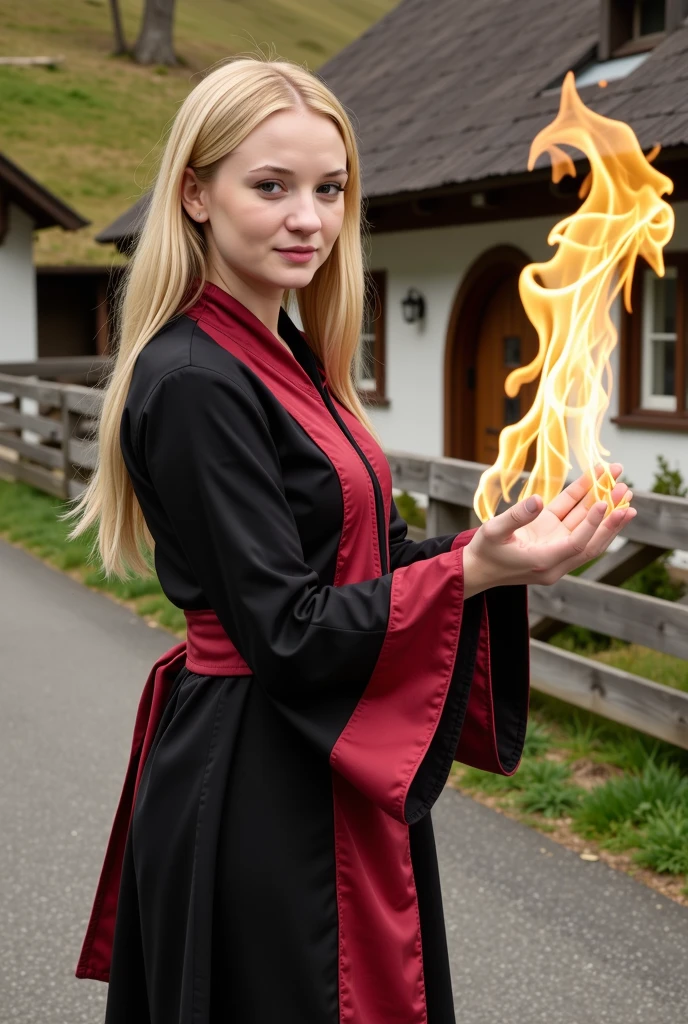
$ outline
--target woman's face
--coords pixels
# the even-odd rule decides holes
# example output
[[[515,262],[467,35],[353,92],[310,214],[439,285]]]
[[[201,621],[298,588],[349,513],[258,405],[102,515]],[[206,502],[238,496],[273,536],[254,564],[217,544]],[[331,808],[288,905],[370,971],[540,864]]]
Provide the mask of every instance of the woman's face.
[[[327,258],[340,231],[344,214],[344,189],[347,181],[345,146],[336,124],[329,118],[305,108],[277,111],[266,118],[222,161],[213,180],[203,186],[190,168],[185,169],[182,190],[183,204],[193,220],[203,224],[208,242],[210,266],[231,279],[233,275],[260,294],[281,297],[284,289],[305,287]],[[310,252],[299,256],[292,251],[296,247]]]

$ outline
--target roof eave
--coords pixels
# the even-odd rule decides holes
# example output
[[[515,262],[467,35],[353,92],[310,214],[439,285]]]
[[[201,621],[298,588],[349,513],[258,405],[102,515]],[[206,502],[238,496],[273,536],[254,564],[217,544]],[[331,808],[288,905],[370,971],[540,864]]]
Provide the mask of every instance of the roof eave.
[[[400,190],[394,193],[365,194],[369,207],[397,204],[422,199],[510,188],[517,185],[551,181],[551,167],[544,165],[531,171],[525,170],[503,175],[489,175],[453,182],[445,182],[436,186],[417,190]],[[688,159],[688,142],[663,149],[653,163],[660,166]],[[578,174],[586,174],[590,166],[585,158],[573,162]]]
[[[22,208],[33,218],[36,229],[57,226],[69,231],[75,231],[92,223],[65,203],[21,169],[4,155],[0,153],[0,186],[9,200]]]

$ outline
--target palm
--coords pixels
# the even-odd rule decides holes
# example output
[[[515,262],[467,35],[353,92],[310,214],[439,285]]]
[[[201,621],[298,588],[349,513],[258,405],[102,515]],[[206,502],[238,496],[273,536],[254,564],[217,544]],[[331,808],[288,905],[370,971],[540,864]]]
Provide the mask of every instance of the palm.
[[[514,536],[522,545],[528,547],[566,538],[572,530],[552,511],[550,507],[545,506],[535,521],[516,530]]]
[[[587,472],[562,491],[549,505],[545,506],[535,520],[517,529],[513,536],[520,546],[529,548],[567,539],[571,533],[585,518],[589,510],[595,502],[590,476]],[[612,500],[615,506],[627,492],[627,486],[617,482],[612,491]],[[610,466],[612,474],[616,480],[623,467],[617,463]]]

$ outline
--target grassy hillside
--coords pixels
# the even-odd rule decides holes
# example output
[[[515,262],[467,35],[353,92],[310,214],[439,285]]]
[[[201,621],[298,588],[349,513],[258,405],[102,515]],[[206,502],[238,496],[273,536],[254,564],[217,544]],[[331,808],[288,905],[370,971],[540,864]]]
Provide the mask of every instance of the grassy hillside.
[[[175,49],[183,64],[175,69],[136,66],[129,58],[111,56],[112,38],[108,0],[32,0],[14,3],[0,5],[0,52],[4,55],[64,55],[66,61],[56,70],[40,67],[0,67],[0,150],[93,223],[76,233],[51,228],[36,233],[35,260],[37,264],[121,262],[113,247],[96,244],[92,237],[128,207],[151,181],[165,128],[203,70],[233,53],[274,52],[315,69],[395,6],[398,0],[240,0],[176,0]],[[134,44],[144,0],[120,0],[128,44]]]

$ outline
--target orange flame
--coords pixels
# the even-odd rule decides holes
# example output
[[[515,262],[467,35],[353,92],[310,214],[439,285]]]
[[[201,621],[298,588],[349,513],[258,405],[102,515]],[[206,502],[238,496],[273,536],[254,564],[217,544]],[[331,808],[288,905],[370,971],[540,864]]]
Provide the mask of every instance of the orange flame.
[[[498,461],[482,474],[474,501],[475,512],[482,521],[494,516],[502,494],[506,501],[523,470],[531,443],[536,442],[534,466],[518,500],[537,492],[547,504],[560,492],[572,467],[568,454],[571,447],[582,471],[590,471],[596,500],[605,500],[611,512],[613,480],[599,434],[613,386],[610,358],[618,337],[609,312],[613,302],[621,291],[629,313],[632,277],[637,257],[642,255],[659,276],[664,274],[663,248],[674,231],[674,212],[661,194],[673,192],[673,182],[650,165],[660,148],[645,156],[631,127],[588,110],[577,94],[572,71],[563,82],[560,108],[555,120],[536,136],[529,151],[528,170],[545,151],[551,158],[553,182],[576,173],[573,161],[560,145],[568,145],[588,156],[591,170],[580,189],[581,209],[554,226],[547,243],[560,246],[548,263],[533,263],[522,269],[518,288],[527,315],[538,333],[539,352],[532,362],[509,373],[505,383],[506,395],[514,398],[522,385],[540,378],[534,402],[522,419],[500,431]],[[602,476],[595,480],[595,466],[603,466]]]

